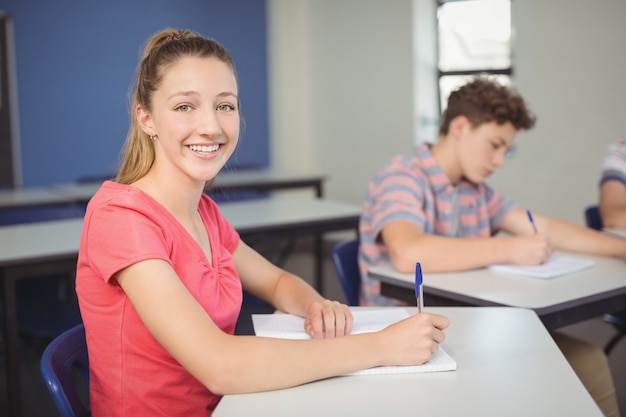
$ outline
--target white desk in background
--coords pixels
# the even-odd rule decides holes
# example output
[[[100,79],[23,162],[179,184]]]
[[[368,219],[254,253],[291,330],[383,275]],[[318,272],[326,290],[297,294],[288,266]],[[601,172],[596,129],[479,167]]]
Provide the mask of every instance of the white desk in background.
[[[259,192],[282,190],[289,189],[312,188],[317,198],[323,197],[323,184],[327,176],[318,172],[307,172],[289,171],[266,168],[267,169],[247,170],[224,170],[218,174],[211,189],[218,191],[226,191],[249,190]]]
[[[626,239],[626,229],[616,228],[604,228],[603,231],[604,232],[608,234],[622,239]]]
[[[357,229],[361,209],[360,205],[356,204],[326,199],[299,197],[274,197],[265,199],[223,203],[219,204],[220,210],[233,226],[244,236],[251,236],[255,234],[294,232],[302,233],[313,232],[322,232],[351,229]]]
[[[82,218],[0,227],[0,277],[2,288],[2,302],[4,325],[5,356],[6,360],[8,400],[10,411],[8,415],[16,417],[20,416],[20,389],[19,376],[17,314],[15,284],[16,280],[59,272],[74,272],[83,224]],[[284,197],[224,203],[219,205],[222,212],[244,239],[263,234],[319,234],[330,231],[357,229],[360,212],[360,205],[315,198],[290,198]],[[320,247],[316,254],[319,263],[322,256]],[[318,268],[316,278],[321,279],[321,267]]]
[[[323,194],[323,184],[327,175],[313,172],[293,172],[270,169],[257,169],[253,170],[241,170],[237,171],[227,170],[218,174],[209,192],[250,191],[259,193],[289,189],[311,188],[317,198],[321,198]],[[101,182],[88,182],[86,183],[60,184],[52,186],[49,191],[61,196],[71,202],[86,204],[100,187]]]
[[[244,241],[256,237],[284,235],[291,236],[311,235],[315,237],[314,258],[314,285],[320,294],[324,294],[323,279],[323,261],[322,234],[328,232],[350,230],[358,231],[358,224],[361,211],[361,205],[324,199],[316,199],[300,197],[274,197],[267,199],[227,203],[220,204],[221,211],[238,232]]]
[[[572,369],[534,312],[526,309],[499,307],[433,307],[426,310],[448,316],[452,322],[446,332],[445,351],[456,360],[459,369],[448,372],[335,377],[286,389],[249,394],[225,395],[214,412],[213,417],[266,416],[278,417],[361,416],[416,416],[447,417],[452,416],[509,417],[550,416],[589,417],[603,415]]]
[[[572,274],[545,280],[520,275],[497,272],[485,268],[453,273],[427,273],[423,275],[424,291],[427,297],[432,297],[437,300],[437,304],[485,306],[506,306],[526,308],[534,310],[549,330],[565,326],[623,309],[626,304],[626,263],[620,259],[576,254],[575,256],[592,259],[596,262],[593,268]],[[414,274],[401,274],[390,266],[369,268],[369,277],[381,280],[381,293],[387,296],[415,303]]]
[[[48,205],[67,204],[68,202],[64,196],[58,194],[47,188],[23,188],[19,189],[0,190],[0,209],[15,209],[27,207],[35,207]]]
[[[252,191],[260,193],[264,192],[291,189],[302,189],[311,188],[317,198],[323,197],[323,185],[327,175],[315,172],[293,172],[266,168],[253,170],[225,171],[218,174],[211,190],[216,192],[241,191]],[[57,184],[49,187],[27,188],[0,190],[0,209],[11,209],[74,203],[86,204],[100,187],[101,182],[87,182],[83,183]]]
[[[57,273],[67,272],[74,273],[76,266],[77,255],[83,219],[74,219],[0,227],[0,277],[2,288],[2,302],[4,326],[5,366],[7,377],[6,385],[8,413],[2,414],[17,417],[21,416],[20,405],[21,400],[19,374],[18,337],[17,320],[16,281],[20,279]]]
[[[262,169],[240,170],[224,170],[218,174],[212,185],[207,192],[217,200],[227,202],[230,197],[236,199],[236,194],[242,192],[250,192],[253,199],[256,195],[261,196],[267,192],[301,189],[311,189],[317,198],[323,198],[323,183],[326,179],[326,175],[317,172],[289,171],[266,168]],[[69,203],[86,205],[101,186],[101,182],[85,182],[87,183],[59,184],[50,188],[51,192],[63,197]],[[315,268],[315,275],[317,282],[317,289],[322,293],[322,281],[321,277],[323,266],[321,254],[323,243],[322,232],[313,234],[316,257]],[[276,262],[280,265],[285,261],[293,244],[288,243],[285,249]]]

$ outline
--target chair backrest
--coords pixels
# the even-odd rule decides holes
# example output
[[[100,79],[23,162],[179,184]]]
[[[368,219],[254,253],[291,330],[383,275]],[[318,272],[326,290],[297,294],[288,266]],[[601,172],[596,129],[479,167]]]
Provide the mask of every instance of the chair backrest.
[[[358,256],[359,240],[357,239],[341,242],[334,246],[331,253],[334,265],[348,303],[351,306],[359,306],[359,298],[361,278],[358,263]]]
[[[80,324],[64,332],[55,338],[46,348],[41,358],[40,369],[44,380],[52,396],[61,417],[89,417],[91,413],[88,399],[89,387],[89,366],[84,325]]]
[[[590,228],[597,230],[602,230],[603,226],[599,208],[597,205],[593,205],[586,208],[584,212],[586,225]]]

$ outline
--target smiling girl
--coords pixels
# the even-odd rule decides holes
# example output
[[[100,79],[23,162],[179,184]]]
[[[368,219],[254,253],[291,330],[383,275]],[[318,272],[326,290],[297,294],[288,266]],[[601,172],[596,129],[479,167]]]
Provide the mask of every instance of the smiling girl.
[[[85,217],[77,268],[77,292],[86,332],[90,366],[90,396],[92,416],[210,416],[222,395],[283,388],[379,365],[420,364],[428,360],[444,340],[448,319],[434,314],[418,314],[376,333],[351,336],[352,316],[347,306],[324,298],[299,277],[277,267],[246,245],[220,212],[219,207],[204,192],[207,183],[217,175],[237,146],[240,122],[237,75],[231,56],[219,43],[188,31],[166,30],[155,35],[147,45],[138,69],[131,111],[131,123],[117,180],[105,182],[89,203]],[[233,335],[242,302],[242,288],[285,312],[305,317],[305,330],[314,340],[298,341]]]

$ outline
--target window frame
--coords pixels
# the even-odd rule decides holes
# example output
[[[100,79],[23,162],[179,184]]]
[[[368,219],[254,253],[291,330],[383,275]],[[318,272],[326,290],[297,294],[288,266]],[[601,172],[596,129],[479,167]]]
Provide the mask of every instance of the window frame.
[[[439,19],[437,16],[436,50],[437,74],[438,106],[441,117],[443,103],[442,101],[441,80],[443,77],[454,76],[467,76],[490,75],[507,76],[511,79],[514,73],[513,62],[512,58],[513,54],[512,47],[509,48],[510,62],[509,66],[505,68],[494,68],[486,67],[462,70],[441,70],[439,63],[441,44],[439,36]],[[435,0],[437,10],[447,3],[467,1],[476,1],[474,0]],[[510,3],[514,0],[504,0]]]

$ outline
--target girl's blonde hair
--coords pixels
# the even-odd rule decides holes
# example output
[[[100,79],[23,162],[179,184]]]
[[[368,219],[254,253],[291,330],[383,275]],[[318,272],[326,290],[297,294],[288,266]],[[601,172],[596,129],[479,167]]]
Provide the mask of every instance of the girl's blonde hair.
[[[236,72],[234,62],[229,52],[220,44],[214,40],[206,38],[187,30],[166,29],[154,35],[148,42],[144,49],[142,58],[137,71],[130,108],[130,125],[122,153],[122,157],[116,181],[123,184],[131,184],[146,175],[154,162],[155,158],[154,144],[150,137],[141,129],[135,115],[135,110],[139,104],[149,113],[152,109],[152,101],[154,93],[159,87],[169,66],[186,57],[196,57],[205,58],[214,57],[227,64],[232,70],[236,78]]]

